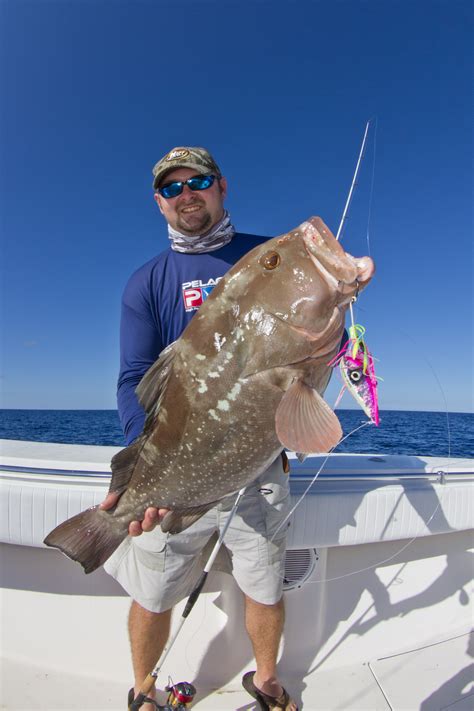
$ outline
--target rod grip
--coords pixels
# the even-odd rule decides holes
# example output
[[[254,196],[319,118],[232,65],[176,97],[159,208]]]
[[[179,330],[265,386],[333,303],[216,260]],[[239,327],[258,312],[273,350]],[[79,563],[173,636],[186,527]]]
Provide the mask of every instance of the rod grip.
[[[138,694],[132,702],[129,707],[129,711],[137,711],[141,708],[145,701],[149,693],[153,688],[155,684],[156,680],[156,676],[151,673],[146,677],[141,686]]]
[[[139,711],[145,701],[147,697],[147,695],[142,693],[143,692],[139,692],[139,693],[129,706],[129,710],[127,711]]]
[[[206,581],[208,573],[205,571],[203,571],[195,587],[189,596],[186,605],[182,614],[182,617],[185,618],[188,616],[196,601]]]

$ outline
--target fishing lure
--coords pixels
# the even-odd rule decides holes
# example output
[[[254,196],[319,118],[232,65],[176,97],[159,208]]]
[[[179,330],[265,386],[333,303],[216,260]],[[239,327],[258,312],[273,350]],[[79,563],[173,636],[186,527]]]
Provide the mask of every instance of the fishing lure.
[[[349,329],[349,338],[342,349],[328,365],[334,366],[338,365],[344,382],[343,387],[339,395],[336,406],[340,400],[346,388],[356,400],[373,424],[379,426],[379,414],[377,388],[377,379],[375,373],[374,360],[364,340],[365,328],[359,324],[353,322]]]

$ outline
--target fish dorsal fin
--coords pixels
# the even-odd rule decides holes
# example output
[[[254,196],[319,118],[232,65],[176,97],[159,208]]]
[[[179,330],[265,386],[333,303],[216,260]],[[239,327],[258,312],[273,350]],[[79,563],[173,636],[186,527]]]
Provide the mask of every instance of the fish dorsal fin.
[[[277,435],[282,445],[289,449],[299,453],[320,452],[327,452],[337,444],[342,437],[342,430],[338,418],[317,391],[299,380],[292,384],[281,400],[277,409],[275,422]]]
[[[132,444],[119,451],[111,460],[112,477],[110,483],[109,492],[115,492],[121,494],[126,490],[133,473],[140,452],[143,445],[143,437],[140,437]]]
[[[154,417],[158,412],[161,402],[171,371],[175,354],[175,341],[163,350],[155,363],[150,367],[141,380],[136,389],[136,393],[139,401],[148,415]]]

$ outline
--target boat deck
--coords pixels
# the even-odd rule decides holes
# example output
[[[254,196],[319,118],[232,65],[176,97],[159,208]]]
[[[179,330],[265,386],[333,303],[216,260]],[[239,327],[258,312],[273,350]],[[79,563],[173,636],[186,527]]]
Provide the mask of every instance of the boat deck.
[[[405,654],[403,659],[397,656],[318,673],[316,683],[307,686],[303,678],[304,691],[296,693],[301,684],[288,680],[288,687],[300,700],[305,711],[331,711],[352,709],[356,711],[404,711],[418,709],[422,711],[437,711],[448,708],[454,711],[472,711],[474,698],[473,681],[474,664],[466,652],[469,641],[468,635],[462,635],[443,643]],[[84,684],[79,674],[52,671],[46,673],[41,666],[25,668],[21,663],[8,661],[2,667],[2,675],[9,680],[2,707],[14,711],[104,711],[126,711],[126,689],[123,683],[91,678]],[[257,711],[255,704],[243,689],[236,688],[221,691],[209,689],[199,690],[192,708],[198,711]],[[166,701],[166,694],[161,694],[160,701]]]
[[[369,455],[339,455],[332,457],[292,519],[289,557],[297,564],[286,593],[286,624],[279,665],[282,679],[304,711],[412,709],[463,711],[474,708],[473,675],[472,605],[474,461]],[[63,555],[42,545],[42,538],[57,522],[102,499],[108,486],[110,457],[118,448],[4,442],[0,442],[1,665],[2,685],[0,708],[19,711],[126,711],[126,695],[132,679],[126,628],[129,600],[119,585],[100,569],[89,576]],[[239,684],[243,673],[254,668],[253,655],[242,625],[243,599],[232,577],[214,569],[167,659],[158,683],[188,680],[197,686],[196,711],[254,711],[256,705]],[[310,457],[302,464],[292,459],[291,489],[295,504],[323,463],[324,457]],[[297,568],[307,553],[307,569]],[[183,603],[174,612],[178,619]]]

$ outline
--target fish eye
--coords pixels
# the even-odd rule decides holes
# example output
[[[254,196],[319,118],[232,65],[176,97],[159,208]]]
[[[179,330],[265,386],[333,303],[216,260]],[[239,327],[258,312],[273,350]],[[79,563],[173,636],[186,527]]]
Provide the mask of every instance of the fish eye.
[[[281,259],[279,253],[275,251],[269,251],[264,254],[260,259],[260,263],[264,268],[268,270],[272,270],[279,266]]]
[[[351,382],[356,383],[360,382],[360,381],[362,377],[362,371],[358,369],[354,369],[349,372],[349,378]]]

